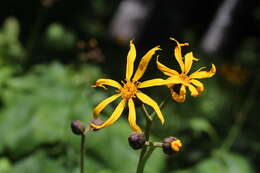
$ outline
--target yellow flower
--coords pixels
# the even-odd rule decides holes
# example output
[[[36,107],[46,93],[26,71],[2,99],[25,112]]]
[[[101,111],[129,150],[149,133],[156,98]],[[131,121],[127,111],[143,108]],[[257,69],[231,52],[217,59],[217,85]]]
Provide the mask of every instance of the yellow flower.
[[[171,146],[172,150],[173,150],[177,152],[179,151],[182,146],[182,144],[180,140],[178,138],[176,141],[172,141],[171,144]]]
[[[111,79],[97,79],[95,87],[102,87],[106,90],[106,86],[110,86],[116,88],[117,94],[111,96],[107,98],[97,105],[94,109],[93,114],[94,118],[97,118],[101,111],[110,103],[114,101],[121,96],[121,100],[110,117],[101,125],[96,125],[92,123],[91,126],[96,129],[99,129],[107,127],[114,123],[121,115],[126,105],[128,106],[129,111],[128,116],[128,120],[130,125],[133,130],[137,132],[141,132],[140,127],[136,123],[136,115],[135,104],[133,100],[135,98],[137,98],[144,103],[150,106],[154,109],[162,124],[164,123],[164,118],[157,103],[152,99],[138,89],[143,88],[169,84],[165,80],[158,78],[141,82],[138,81],[143,75],[152,57],[157,50],[160,50],[159,46],[155,47],[146,53],[142,58],[134,75],[133,74],[134,67],[134,63],[136,56],[136,50],[132,40],[130,43],[130,49],[127,58],[126,72],[125,81],[121,84]]]
[[[188,52],[183,58],[181,51],[181,47],[187,46],[190,44],[186,43],[180,43],[176,40],[173,38],[169,38],[177,43],[177,45],[174,50],[174,54],[177,61],[181,69],[181,73],[169,68],[162,64],[157,60],[157,65],[158,69],[164,73],[165,75],[169,76],[168,81],[172,81],[172,83],[167,85],[171,92],[172,98],[178,102],[184,102],[186,97],[186,88],[187,86],[191,93],[191,96],[195,97],[201,94],[204,90],[204,86],[200,81],[195,79],[211,78],[215,73],[216,72],[216,68],[214,64],[212,64],[211,70],[207,71],[203,71],[204,67],[203,67],[189,75],[188,74],[192,66],[193,61],[197,61],[199,60],[194,57],[192,52]]]

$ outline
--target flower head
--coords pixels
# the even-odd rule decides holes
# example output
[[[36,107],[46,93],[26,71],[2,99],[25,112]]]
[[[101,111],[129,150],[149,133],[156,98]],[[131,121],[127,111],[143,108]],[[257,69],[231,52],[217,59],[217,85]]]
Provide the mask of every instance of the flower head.
[[[152,57],[157,50],[160,50],[159,46],[155,47],[146,53],[142,58],[134,75],[133,76],[135,57],[136,59],[136,50],[133,41],[130,41],[130,49],[127,58],[125,81],[121,84],[111,79],[97,79],[95,87],[102,87],[106,89],[106,86],[110,86],[116,88],[117,93],[107,98],[97,105],[94,109],[93,114],[94,118],[97,118],[101,111],[110,103],[114,101],[119,98],[121,98],[121,100],[110,117],[101,125],[96,125],[92,123],[91,126],[96,129],[104,128],[109,126],[115,122],[121,115],[126,105],[128,106],[129,111],[128,116],[128,120],[131,127],[135,132],[142,132],[140,128],[136,123],[136,117],[135,104],[133,99],[137,98],[154,109],[162,123],[164,123],[164,118],[157,103],[152,99],[138,89],[149,87],[163,85],[167,84],[165,80],[159,78],[145,81],[140,83],[139,80],[143,75]]]
[[[163,151],[166,154],[170,155],[179,151],[180,151],[180,149],[182,146],[182,142],[178,139],[175,137],[171,136],[166,138],[165,138],[162,145]]]
[[[181,69],[181,73],[169,68],[162,64],[157,60],[157,66],[159,70],[169,77],[166,81],[172,81],[171,83],[167,85],[171,92],[172,97],[175,101],[180,102],[184,102],[186,98],[186,87],[190,90],[191,94],[191,96],[195,97],[201,94],[204,90],[204,85],[198,80],[197,79],[209,78],[213,76],[216,72],[216,68],[214,64],[212,64],[212,68],[208,71],[202,70],[206,67],[203,67],[196,71],[190,74],[187,73],[189,73],[193,63],[193,61],[198,61],[198,59],[194,57],[192,52],[188,52],[184,57],[182,55],[181,48],[190,44],[186,43],[179,43],[176,39],[172,38],[169,39],[176,41],[177,45],[174,50],[174,54],[177,61]]]
[[[129,145],[134,149],[141,149],[145,144],[146,139],[144,133],[139,133],[139,132],[137,133],[135,132],[131,134],[128,138]]]

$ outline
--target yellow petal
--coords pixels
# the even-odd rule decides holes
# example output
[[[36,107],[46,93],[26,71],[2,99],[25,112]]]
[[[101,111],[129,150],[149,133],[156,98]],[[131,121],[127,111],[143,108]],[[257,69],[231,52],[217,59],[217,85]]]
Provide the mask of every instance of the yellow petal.
[[[199,95],[198,91],[196,89],[193,85],[190,84],[188,87],[191,93],[191,96],[195,97]]]
[[[101,87],[105,89],[106,89],[106,86],[105,85],[111,86],[116,88],[121,89],[122,87],[118,82],[111,79],[98,79],[96,82],[95,86],[93,87]]]
[[[155,101],[145,94],[141,92],[137,92],[136,95],[142,102],[152,107],[155,111],[157,115],[161,121],[162,125],[164,122],[164,118],[157,103]]]
[[[104,100],[95,107],[93,113],[94,118],[98,118],[97,117],[102,110],[110,103],[117,99],[121,94],[116,94],[114,95],[109,97]]]
[[[182,81],[179,76],[173,76],[166,79],[166,81],[167,83],[172,84],[179,84],[183,83],[183,79]]]
[[[186,54],[185,57],[185,74],[187,74],[190,70],[192,66],[193,60],[197,61],[199,60],[194,57],[192,52],[190,52]]]
[[[142,131],[138,125],[136,123],[136,114],[135,107],[134,103],[132,99],[129,99],[128,102],[129,111],[128,120],[130,125],[133,130],[133,131],[141,133],[139,132],[143,132]]]
[[[157,50],[160,50],[159,46],[157,46],[155,47],[146,53],[142,58],[139,64],[136,72],[132,80],[134,81],[138,81],[143,75],[146,70],[149,63],[154,54]]]
[[[172,38],[170,38],[170,39],[175,41],[177,44],[177,45],[174,50],[174,54],[176,59],[180,66],[182,72],[184,72],[184,64],[182,55],[181,51],[181,47],[183,46],[187,46],[190,44],[186,43],[179,43],[176,39]]]
[[[104,123],[100,125],[96,125],[92,123],[91,126],[95,128],[95,129],[99,129],[107,127],[113,124],[121,115],[124,109],[124,108],[126,101],[124,98],[118,105],[112,114]]]
[[[196,88],[199,94],[200,95],[204,90],[204,86],[200,81],[193,79],[189,81],[191,82],[191,83],[197,87],[198,88]]]
[[[165,75],[170,76],[178,75],[179,73],[176,71],[167,67],[162,64],[157,60],[156,62],[157,64],[158,69],[164,73]]]
[[[130,43],[130,49],[128,53],[127,59],[126,72],[126,80],[129,81],[130,81],[130,79],[133,73],[134,67],[134,63],[136,56],[136,51],[135,46],[133,42],[133,40],[131,40]]]
[[[158,86],[172,84],[173,80],[166,80],[159,78],[155,78],[157,79],[153,79],[142,82],[138,85],[138,88],[145,88],[154,86]]]
[[[173,99],[176,101],[181,103],[185,101],[186,97],[186,89],[185,86],[183,90],[182,88],[182,93],[185,93],[181,95],[181,94],[176,93],[173,89],[174,88],[170,88],[171,94]],[[184,86],[183,84],[182,86]]]
[[[180,91],[180,95],[186,95],[186,89],[185,85],[181,85]]]
[[[193,73],[188,77],[192,78],[196,78],[199,79],[208,78],[212,77],[216,72],[216,68],[214,64],[213,63],[211,68],[210,71],[197,71]]]

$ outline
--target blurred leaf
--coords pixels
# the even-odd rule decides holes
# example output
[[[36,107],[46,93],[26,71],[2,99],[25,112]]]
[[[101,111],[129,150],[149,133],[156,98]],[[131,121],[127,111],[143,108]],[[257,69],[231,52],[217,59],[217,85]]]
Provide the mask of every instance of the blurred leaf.
[[[216,156],[218,159],[223,161],[225,166],[226,166],[228,172],[231,173],[252,173],[254,172],[249,162],[246,158],[241,155],[237,153],[235,153],[219,151],[219,152],[216,153]]]
[[[210,138],[211,136],[213,140],[216,140],[218,137],[216,132],[212,125],[211,125],[209,121],[208,121],[204,118],[194,117],[189,120],[190,126],[194,131],[200,132],[204,132],[208,134],[209,134]]]
[[[192,170],[186,169],[188,170],[177,170],[170,173],[193,173]]]
[[[24,173],[33,172],[38,173],[36,172],[43,173],[67,173],[70,171],[67,171],[62,167],[61,162],[60,162],[56,160],[47,158],[44,153],[38,152],[19,162],[15,165],[13,173]]]
[[[91,72],[92,67],[85,67],[89,70],[82,70],[82,72],[77,72],[77,75],[69,68],[56,63],[49,66],[37,66],[32,72],[27,75],[19,77],[11,77],[10,79],[6,79],[6,88],[2,92],[3,103],[4,105],[0,113],[0,130],[6,132],[0,134],[1,140],[0,149],[6,147],[10,149],[14,157],[18,157],[23,154],[30,151],[35,147],[43,143],[54,143],[67,141],[67,135],[70,122],[75,119],[79,119],[86,120],[91,118],[91,109],[95,103],[89,99],[88,95],[95,96],[95,93],[92,93],[93,89],[90,87],[97,72]],[[24,146],[18,150],[14,150],[20,146]],[[86,77],[90,74],[94,76]]]
[[[205,173],[209,171],[210,169],[212,173],[224,173],[222,172],[228,173],[232,173],[227,171],[229,170],[225,167],[225,165],[220,160],[216,159],[208,159],[203,161],[198,164],[195,170],[197,170],[194,172],[199,173]]]
[[[219,114],[224,106],[227,105],[231,104],[230,103],[231,98],[229,96],[228,98],[228,93],[220,86],[217,85],[216,81],[211,81],[207,83],[207,88],[210,88],[206,90],[200,98],[200,102],[198,106],[198,107],[202,113],[210,119],[213,119],[219,116]],[[225,99],[222,98],[226,97],[225,98]]]
[[[206,159],[200,162],[192,168],[188,169],[180,170],[175,171],[178,173],[208,173],[209,171],[212,173],[254,173],[254,172],[249,162],[242,156],[238,154],[234,153],[218,151],[214,153],[214,157]]]
[[[46,44],[48,44],[50,49],[60,50],[64,50],[73,48],[75,44],[75,40],[76,40],[74,33],[68,30],[61,25],[61,24],[54,23],[48,26],[46,33]]]
[[[14,61],[20,59],[23,55],[24,54],[24,50],[19,40],[20,28],[19,23],[17,19],[12,17],[10,17],[5,20],[2,30],[0,32],[0,62],[1,64],[12,63],[18,63]]]
[[[19,25],[18,20],[12,17],[8,17],[10,18],[7,18],[4,25],[3,30],[5,34],[6,40],[11,41],[9,42],[13,42],[17,41],[17,39],[19,35],[20,29]]]
[[[12,173],[12,166],[9,160],[4,158],[0,158],[0,172],[3,173]]]

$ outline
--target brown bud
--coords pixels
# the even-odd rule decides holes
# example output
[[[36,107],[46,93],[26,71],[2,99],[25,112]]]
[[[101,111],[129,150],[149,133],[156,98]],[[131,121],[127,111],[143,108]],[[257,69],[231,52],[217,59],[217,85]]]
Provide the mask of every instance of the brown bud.
[[[135,132],[131,134],[128,138],[129,145],[134,149],[139,149],[143,147],[145,143],[146,139],[145,140],[145,135],[142,133],[137,133]]]
[[[74,134],[79,135],[83,135],[85,130],[85,127],[81,121],[77,120],[76,120],[72,122],[71,125],[71,129]]]
[[[180,140],[174,137],[170,136],[170,137],[165,138],[163,142],[162,149],[163,147],[163,152],[166,154],[170,155],[175,153],[179,151],[182,146],[182,144]]]

